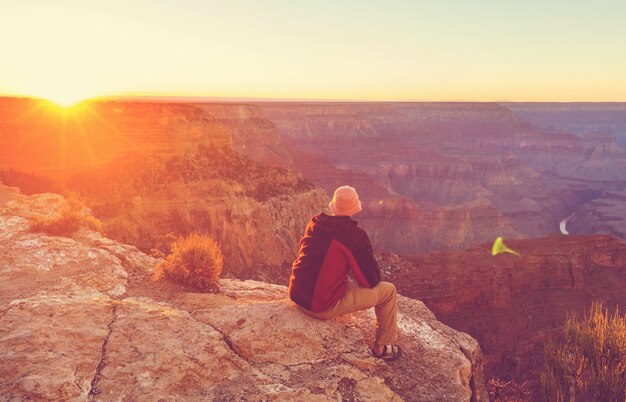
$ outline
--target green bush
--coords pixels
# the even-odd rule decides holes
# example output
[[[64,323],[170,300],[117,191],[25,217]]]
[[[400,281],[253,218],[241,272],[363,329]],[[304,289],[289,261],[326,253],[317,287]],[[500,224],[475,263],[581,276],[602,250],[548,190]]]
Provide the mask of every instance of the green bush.
[[[154,280],[160,280],[164,279],[179,283],[185,286],[204,291],[211,289],[217,282],[222,271],[223,265],[223,257],[219,246],[211,237],[197,233],[193,233],[185,237],[181,237],[172,244],[172,250],[169,256],[162,262],[156,266]]]
[[[548,401],[603,401],[626,401],[626,315],[620,315],[617,310],[612,316],[599,302],[593,302],[588,315],[582,317],[571,315],[564,324],[564,341],[547,343],[545,350],[546,364],[540,375],[541,389],[544,399]]]

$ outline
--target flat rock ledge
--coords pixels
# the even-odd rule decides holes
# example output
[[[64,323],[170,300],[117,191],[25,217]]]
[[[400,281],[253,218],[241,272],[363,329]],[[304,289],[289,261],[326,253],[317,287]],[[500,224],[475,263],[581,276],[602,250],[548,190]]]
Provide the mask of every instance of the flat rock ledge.
[[[286,287],[255,281],[221,280],[219,293],[189,293],[151,282],[150,276],[157,261],[134,248],[105,238],[98,233],[83,229],[68,238],[29,232],[32,216],[52,213],[65,202],[60,196],[45,194],[26,197],[13,189],[0,185],[0,400],[89,400],[342,401],[376,400],[383,401],[487,401],[479,346],[472,337],[441,324],[421,301],[399,297],[399,339],[404,355],[397,362],[387,363],[372,357],[369,348],[373,340],[374,318],[373,310],[348,315],[327,321],[316,320],[304,314],[286,298]]]

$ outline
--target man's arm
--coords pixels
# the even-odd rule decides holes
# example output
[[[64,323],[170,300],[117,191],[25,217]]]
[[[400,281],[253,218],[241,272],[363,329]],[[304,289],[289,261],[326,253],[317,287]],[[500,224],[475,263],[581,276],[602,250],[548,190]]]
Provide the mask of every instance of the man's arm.
[[[345,244],[351,253],[353,258],[348,258],[350,268],[353,274],[354,278],[361,287],[372,288],[380,282],[380,270],[373,254],[373,250],[368,235],[360,228],[356,228],[355,233],[350,238],[345,240]]]

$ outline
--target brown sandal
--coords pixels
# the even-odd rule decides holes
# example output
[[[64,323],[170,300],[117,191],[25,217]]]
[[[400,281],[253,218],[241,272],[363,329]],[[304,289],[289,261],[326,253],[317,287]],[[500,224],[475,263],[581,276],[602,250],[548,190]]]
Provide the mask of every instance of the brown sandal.
[[[397,360],[401,355],[401,350],[400,346],[389,344],[384,345],[382,353],[378,354],[372,348],[372,353],[374,357],[383,359],[388,362]]]

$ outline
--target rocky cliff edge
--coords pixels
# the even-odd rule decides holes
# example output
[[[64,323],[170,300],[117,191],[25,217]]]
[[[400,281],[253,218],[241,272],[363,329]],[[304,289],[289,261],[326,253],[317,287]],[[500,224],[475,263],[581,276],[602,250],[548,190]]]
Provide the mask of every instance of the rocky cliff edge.
[[[91,230],[81,229],[69,238],[30,232],[32,221],[37,216],[53,214],[66,203],[61,196],[50,194],[27,196],[0,184],[0,400],[44,399],[49,400],[367,400],[472,401],[488,400],[482,373],[481,352],[475,339],[441,324],[422,302],[403,297],[399,298],[399,340],[405,354],[399,361],[388,364],[370,356],[374,319],[372,310],[327,321],[318,321],[303,314],[287,299],[285,287],[255,281],[221,280],[219,293],[188,293],[171,284],[151,282],[150,276],[156,261],[133,247],[110,240]]]

